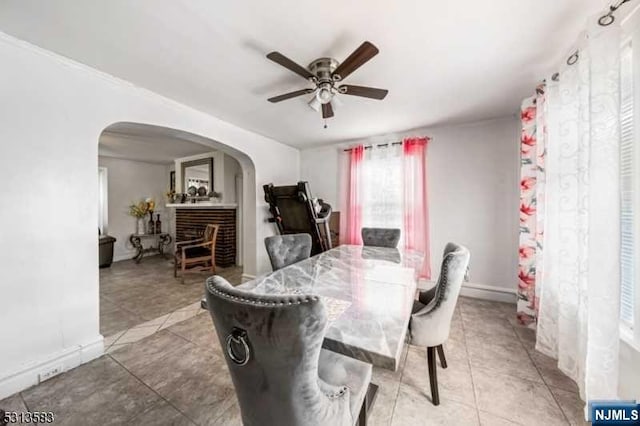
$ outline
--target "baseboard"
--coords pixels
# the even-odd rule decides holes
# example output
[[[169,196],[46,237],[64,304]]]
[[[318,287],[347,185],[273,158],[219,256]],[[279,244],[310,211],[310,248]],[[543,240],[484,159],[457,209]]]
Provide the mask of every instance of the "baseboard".
[[[124,253],[114,254],[113,261],[114,262],[116,262],[128,260],[133,260],[133,259],[137,252],[134,249],[133,251]],[[167,260],[172,261],[173,257],[172,256],[173,251],[165,248],[164,255],[167,259]],[[161,254],[157,253],[153,253],[153,254],[148,256],[158,256]]]
[[[480,299],[510,303],[516,304],[517,299],[517,294],[515,290],[507,289],[503,287],[492,286],[483,284],[464,282],[461,291],[462,296]],[[435,281],[421,280],[418,283],[417,287],[419,291],[425,291],[435,286]]]
[[[125,260],[131,260],[134,256],[136,252],[135,249],[134,251],[114,254],[113,261],[113,262],[117,262]]]
[[[464,283],[461,290],[461,295],[467,297],[482,299],[486,300],[503,302],[515,304],[517,300],[517,295],[515,290],[494,286],[472,283]]]
[[[247,274],[243,273],[241,277],[242,283],[244,283],[248,281],[250,281],[256,278],[256,276],[255,275]]]
[[[35,385],[39,384],[41,373],[60,367],[62,373],[88,362],[103,355],[104,351],[103,336],[99,335],[93,341],[65,349],[42,360],[31,363],[20,370],[0,379],[0,400]]]

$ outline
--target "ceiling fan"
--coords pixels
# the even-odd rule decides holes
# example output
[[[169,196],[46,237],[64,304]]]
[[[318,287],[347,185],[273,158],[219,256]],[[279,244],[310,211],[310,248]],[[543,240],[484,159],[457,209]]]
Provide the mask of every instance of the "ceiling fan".
[[[326,119],[334,116],[333,109],[341,104],[337,96],[339,94],[357,96],[381,100],[387,95],[388,90],[362,86],[338,84],[360,67],[380,52],[372,43],[365,41],[345,60],[341,63],[332,58],[319,58],[310,63],[307,69],[303,67],[276,51],[269,53],[267,58],[301,76],[313,84],[315,88],[302,89],[277,96],[268,99],[268,101],[274,103],[308,94],[315,94],[308,103],[310,107],[316,111],[322,110],[322,117]]]

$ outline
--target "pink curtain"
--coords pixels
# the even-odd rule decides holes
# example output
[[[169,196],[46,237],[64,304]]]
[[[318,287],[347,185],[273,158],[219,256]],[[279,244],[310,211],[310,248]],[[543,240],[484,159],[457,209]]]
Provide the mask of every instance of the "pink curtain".
[[[424,261],[419,276],[426,279],[431,279],[429,239],[429,219],[428,210],[426,160],[428,138],[406,138],[403,142],[404,166],[404,248],[422,251],[425,255]]]
[[[362,207],[361,186],[362,165],[364,154],[364,145],[359,145],[352,148],[349,155],[349,187],[347,213],[345,244],[362,245],[361,229],[362,223]]]

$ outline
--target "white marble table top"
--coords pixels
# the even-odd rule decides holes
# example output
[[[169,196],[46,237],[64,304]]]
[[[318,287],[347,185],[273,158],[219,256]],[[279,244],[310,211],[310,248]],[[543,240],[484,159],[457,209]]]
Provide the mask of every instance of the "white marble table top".
[[[259,294],[314,294],[323,298],[329,317],[329,323],[322,347],[370,363],[376,366],[394,370],[398,368],[416,290],[417,270],[424,256],[418,252],[384,248],[343,245],[313,257],[243,284],[237,288]]]

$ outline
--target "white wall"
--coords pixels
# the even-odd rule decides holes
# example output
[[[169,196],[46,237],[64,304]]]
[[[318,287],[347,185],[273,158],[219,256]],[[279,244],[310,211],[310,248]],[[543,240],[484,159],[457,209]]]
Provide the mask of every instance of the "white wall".
[[[343,148],[359,143],[380,143],[399,140],[403,137],[413,135],[425,135],[433,138],[428,147],[428,188],[432,260],[431,265],[435,280],[439,269],[442,250],[448,241],[454,241],[468,246],[472,255],[468,290],[475,286],[488,286],[490,290],[507,291],[508,297],[496,294],[495,298],[502,300],[515,300],[513,294],[517,285],[519,214],[519,122],[514,116],[505,118],[451,127],[417,129],[402,133],[382,136],[360,141],[350,141],[330,146],[301,151],[301,178],[310,182],[313,195],[325,199],[337,210],[344,211],[345,199],[347,155],[343,152]]]
[[[224,159],[224,188],[222,189],[223,199],[224,203],[237,203],[236,192],[236,176],[242,174],[242,170],[240,165],[236,159],[229,155],[225,154]]]
[[[114,261],[131,258],[135,252],[129,241],[129,236],[136,231],[136,219],[128,214],[129,206],[147,198],[153,198],[156,202],[154,219],[158,213],[162,222],[163,231],[168,231],[170,219],[167,215],[164,206],[166,200],[165,195],[168,186],[169,176],[166,165],[99,156],[99,165],[108,169],[108,234],[117,239],[114,248]],[[145,225],[148,220],[148,216],[144,218]]]
[[[202,136],[216,149],[215,142],[223,143],[230,149],[243,154],[244,182],[287,184],[299,179],[299,152],[289,146],[232,125],[216,118],[0,33],[1,102],[0,151],[0,240],[12,243],[0,245],[0,298],[4,303],[0,315],[0,335],[6,344],[0,352],[0,398],[36,383],[38,373],[58,366],[67,369],[102,354],[103,347],[98,325],[98,251],[96,225],[98,214],[97,192],[98,142],[102,130],[116,122],[132,122],[161,126]],[[269,271],[269,263],[262,246],[256,242],[273,233],[273,227],[266,223],[268,212],[260,192],[249,186],[245,194],[245,206],[256,205],[251,222],[256,227],[246,232],[245,269],[248,274]],[[36,191],[16,194],[23,181],[39,181]]]

